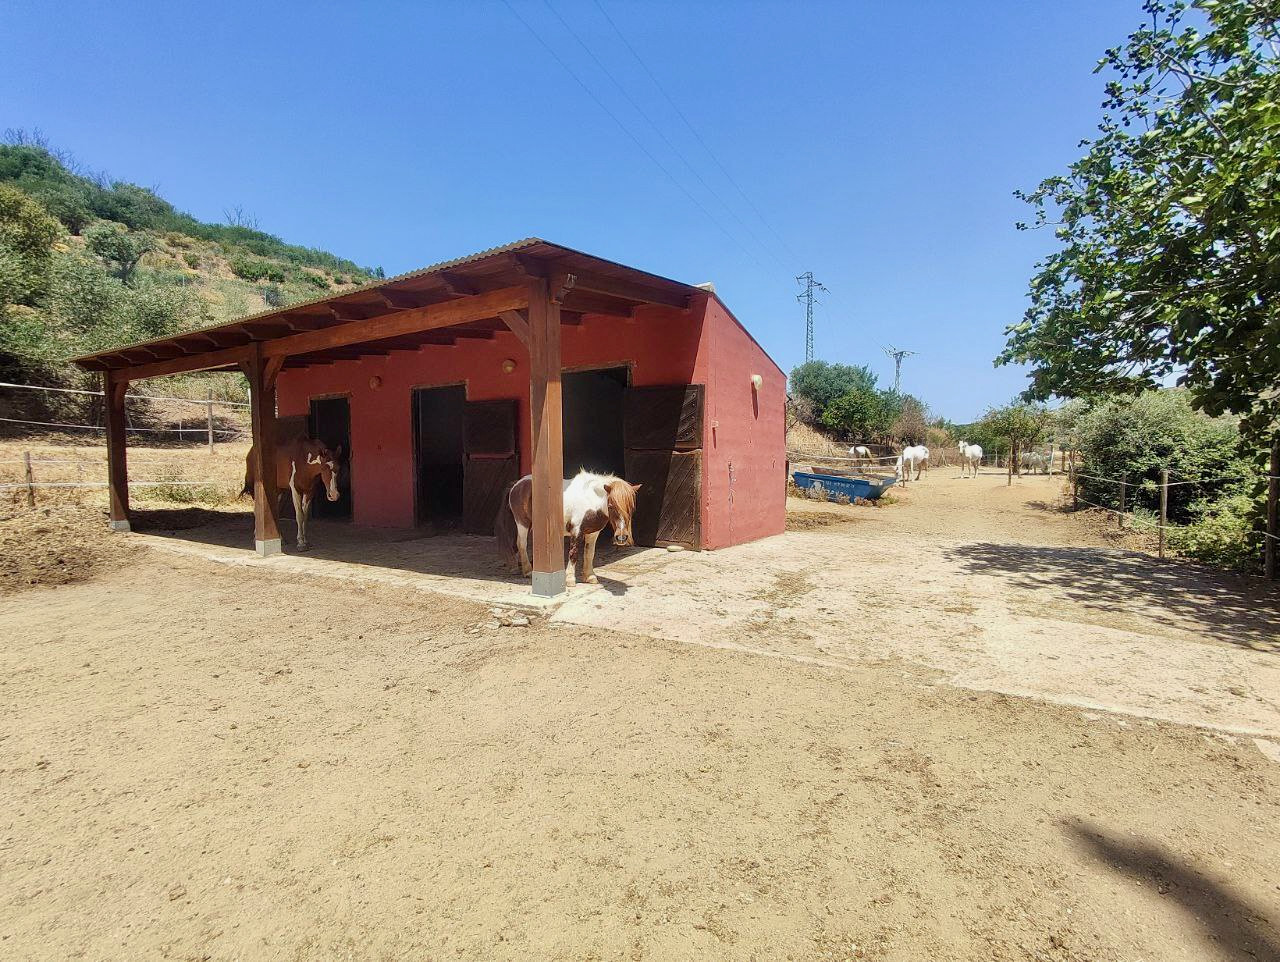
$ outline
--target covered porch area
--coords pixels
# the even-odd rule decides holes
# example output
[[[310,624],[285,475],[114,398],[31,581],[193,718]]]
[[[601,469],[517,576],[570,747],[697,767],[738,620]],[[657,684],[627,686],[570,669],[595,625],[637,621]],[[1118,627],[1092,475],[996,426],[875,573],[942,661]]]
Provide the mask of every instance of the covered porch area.
[[[544,598],[559,595],[565,589],[562,482],[564,470],[561,327],[578,325],[588,313],[626,324],[645,305],[688,313],[697,289],[534,238],[368,285],[354,292],[271,311],[226,324],[75,358],[75,364],[101,375],[106,399],[110,526],[119,531],[131,530],[124,411],[125,392],[133,381],[196,371],[242,370],[250,386],[254,519],[251,549],[262,559],[281,554],[282,545],[274,480],[277,439],[276,381],[285,371],[403,353],[448,352],[461,342],[510,338],[528,372],[529,462],[533,479],[533,594]],[[350,529],[345,550],[357,551],[360,529]],[[445,555],[439,555],[440,571],[450,570]],[[464,383],[469,373],[460,367],[456,379]]]

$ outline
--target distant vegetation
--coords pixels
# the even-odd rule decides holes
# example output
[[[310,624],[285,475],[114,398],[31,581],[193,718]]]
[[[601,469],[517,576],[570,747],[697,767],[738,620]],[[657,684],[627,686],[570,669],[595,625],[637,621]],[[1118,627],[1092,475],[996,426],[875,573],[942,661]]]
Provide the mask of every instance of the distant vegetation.
[[[798,366],[790,374],[791,417],[845,440],[872,443],[929,443],[931,430],[945,429],[945,422],[931,416],[925,404],[913,396],[879,388],[877,376],[866,366],[853,366],[816,360]]]
[[[8,130],[0,147],[0,379],[58,384],[81,380],[64,359],[124,342],[158,337],[337,292],[382,276],[380,268],[365,268],[328,252],[290,244],[257,228],[255,220],[238,208],[226,211],[228,224],[208,224],[180,211],[152,190],[85,170],[68,155],[53,149],[40,135]]]

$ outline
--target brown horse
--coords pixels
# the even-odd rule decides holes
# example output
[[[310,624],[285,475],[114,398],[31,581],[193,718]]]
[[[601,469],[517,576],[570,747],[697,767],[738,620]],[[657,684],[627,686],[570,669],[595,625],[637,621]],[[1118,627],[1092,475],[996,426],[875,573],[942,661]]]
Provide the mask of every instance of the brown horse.
[[[337,482],[342,446],[332,451],[322,442],[305,437],[301,437],[278,447],[275,452],[275,492],[277,496],[287,490],[292,496],[297,524],[297,549],[303,552],[310,547],[306,537],[306,531],[316,479],[320,479],[325,489],[327,498],[332,503],[340,497]],[[246,456],[246,473],[243,494],[252,494],[254,482],[254,448]]]
[[[634,485],[614,476],[582,471],[572,479],[564,481],[564,534],[571,540],[566,570],[566,584],[574,585],[578,559],[582,560],[583,582],[597,584],[593,569],[596,543],[601,532],[607,525],[612,527],[614,544],[620,546],[632,545],[631,520],[635,510],[636,496],[642,485]],[[532,523],[532,476],[526,475],[510,487],[502,500],[495,528],[500,547],[508,560],[518,553],[521,574],[527,576],[532,570],[529,557],[528,538]]]

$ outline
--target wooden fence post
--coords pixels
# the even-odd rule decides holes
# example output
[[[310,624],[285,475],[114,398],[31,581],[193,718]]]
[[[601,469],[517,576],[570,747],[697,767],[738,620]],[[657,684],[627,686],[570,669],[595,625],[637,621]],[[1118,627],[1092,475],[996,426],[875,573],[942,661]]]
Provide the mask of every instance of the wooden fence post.
[[[1119,499],[1118,528],[1124,528],[1124,515],[1126,507],[1126,482],[1122,480],[1119,484]]]
[[[1161,479],[1159,527],[1159,556],[1162,560],[1165,556],[1165,531],[1167,515],[1168,481],[1169,473],[1167,468],[1161,468]]]
[[[1280,432],[1273,436],[1270,458],[1269,474],[1267,488],[1267,505],[1266,534],[1264,549],[1264,569],[1266,577],[1273,580],[1276,578],[1276,552],[1278,529],[1278,519],[1280,499]]]
[[[27,498],[29,507],[35,507],[35,495],[33,479],[33,472],[30,452],[24,450],[25,478],[27,489]]]
[[[1072,491],[1073,502],[1072,511],[1079,511],[1079,482],[1077,477],[1075,461],[1075,452],[1073,448],[1068,468],[1069,481]]]
[[[207,424],[207,435],[208,453],[214,454],[214,438],[213,411],[212,392],[210,388],[207,392],[206,408]]]

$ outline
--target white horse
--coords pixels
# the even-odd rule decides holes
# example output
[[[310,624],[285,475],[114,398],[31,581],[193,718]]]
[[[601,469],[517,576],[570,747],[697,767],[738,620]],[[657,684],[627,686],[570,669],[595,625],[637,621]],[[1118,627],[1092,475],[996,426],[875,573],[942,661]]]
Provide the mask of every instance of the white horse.
[[[962,439],[959,443],[959,450],[963,460],[962,467],[962,477],[966,477],[966,469],[972,470],[972,476],[976,478],[978,472],[978,468],[981,464],[984,454],[982,447],[976,444],[970,444]]]
[[[923,445],[905,446],[897,459],[896,468],[897,477],[904,483],[910,479],[911,472],[914,468],[916,481],[920,480],[922,470],[927,470],[927,464],[929,457],[929,449]]]
[[[848,453],[861,464],[871,463],[872,458],[871,451],[866,445],[855,445],[849,449]]]

